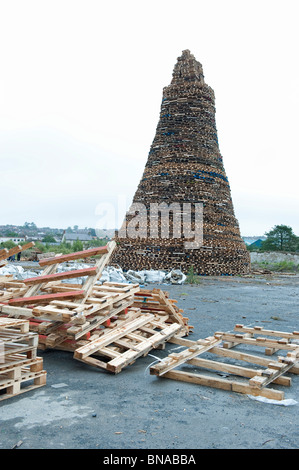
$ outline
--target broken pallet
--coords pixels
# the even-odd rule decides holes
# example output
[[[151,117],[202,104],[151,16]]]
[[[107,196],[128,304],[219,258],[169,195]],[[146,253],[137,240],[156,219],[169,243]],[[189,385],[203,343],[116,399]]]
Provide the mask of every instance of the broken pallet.
[[[228,333],[216,333],[213,337],[209,337],[204,340],[192,341],[182,338],[172,338],[168,341],[184,347],[183,351],[171,354],[160,362],[150,367],[150,374],[158,376],[226,390],[279,400],[284,400],[284,392],[268,387],[270,383],[286,386],[291,386],[291,378],[285,375],[287,372],[299,374],[299,344],[280,342],[274,344],[287,351],[286,356],[278,356],[276,360],[269,359],[264,356],[251,354],[243,350],[239,350],[240,345],[249,345],[255,347],[264,346],[269,344],[266,339],[260,340],[245,335],[252,335],[253,331],[244,328],[244,335]],[[202,358],[202,354],[206,353],[230,359],[234,362],[220,362],[210,358]],[[272,336],[281,336],[294,338],[298,334],[282,332],[268,331]],[[243,367],[234,361],[242,361],[263,367],[262,369]],[[194,366],[200,370],[204,369],[209,372],[203,373],[194,372]],[[217,373],[224,374],[227,378],[217,377]],[[275,340],[269,340],[271,346]],[[229,339],[229,347],[225,346]],[[214,375],[211,371],[218,371]],[[182,365],[183,369],[177,370]],[[242,328],[237,325],[236,329]],[[263,334],[268,332],[263,330]],[[202,346],[206,343],[206,348]]]

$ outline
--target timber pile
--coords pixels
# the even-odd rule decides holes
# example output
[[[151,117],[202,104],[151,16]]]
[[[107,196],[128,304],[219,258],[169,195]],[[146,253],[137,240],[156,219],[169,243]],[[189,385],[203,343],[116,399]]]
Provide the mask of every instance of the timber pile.
[[[29,322],[26,320],[19,320],[0,317],[0,401],[20,394],[42,386],[46,384],[46,372],[43,368],[43,359],[37,356],[38,335],[29,331]]]
[[[21,281],[17,281],[13,279],[13,275],[7,275],[1,276],[0,274],[0,302],[6,301],[24,294],[27,290],[26,285]],[[34,242],[30,242],[22,246],[18,245],[14,247],[9,250],[5,248],[0,250],[0,267],[6,266],[8,258],[30,248],[34,247],[35,243]]]
[[[212,336],[194,341],[182,338],[173,338],[168,341],[185,348],[180,352],[170,354],[164,359],[150,368],[150,374],[158,376],[231,391],[278,400],[284,400],[284,391],[267,387],[271,383],[284,386],[291,386],[291,378],[285,373],[299,374],[299,331],[286,332],[267,330],[258,326],[248,328],[238,324],[235,328],[235,333],[223,332],[217,332]],[[279,352],[286,351],[285,355],[280,355],[273,359],[265,357]],[[255,367],[244,367],[239,365],[239,360],[251,364]],[[257,350],[256,356],[248,352],[248,348]],[[213,355],[220,356],[222,361],[214,361]],[[200,373],[194,373],[194,366],[199,369]],[[265,355],[260,354],[261,348],[265,350]],[[229,378],[220,378],[221,373]],[[223,358],[228,358],[229,362],[223,362]],[[206,369],[206,373],[201,373],[201,369]],[[208,355],[208,358],[203,358],[204,353]],[[256,366],[263,367],[257,370]],[[183,365],[183,370],[178,368]]]
[[[4,287],[10,290],[7,298],[3,297],[0,307],[0,315],[4,317],[25,319],[29,321],[30,331],[38,335],[38,348],[42,350],[50,348],[73,352],[74,358],[86,363],[117,373],[140,356],[145,355],[153,348],[164,346],[169,337],[189,335],[188,318],[183,316],[183,311],[177,308],[174,300],[170,299],[168,293],[158,289],[152,291],[141,291],[139,284],[130,284],[107,282],[99,283],[104,268],[109,261],[116,244],[113,240],[105,246],[65,255],[59,255],[47,259],[41,258],[38,264],[45,269],[40,275],[18,282],[7,279],[2,281]],[[81,269],[57,272],[58,267],[63,263],[81,259],[85,259],[100,255],[93,266]],[[77,278],[84,279],[83,284],[75,283]],[[12,293],[11,282],[15,287]],[[71,279],[71,283],[65,281]]]
[[[180,269],[186,274],[192,265],[195,273],[203,275],[231,275],[250,272],[250,258],[243,240],[240,235],[239,225],[235,216],[228,179],[223,164],[223,160],[219,150],[215,117],[215,96],[213,91],[205,82],[201,65],[188,50],[184,50],[175,65],[171,84],[163,89],[163,96],[159,120],[144,172],[133,199],[133,203],[142,203],[147,209],[147,227],[140,226],[135,239],[129,236],[126,230],[129,224],[133,222],[134,215],[127,213],[122,228],[115,238],[119,246],[114,254],[113,261],[125,270],[160,269]],[[203,203],[203,247],[194,249],[185,249],[184,242],[194,240],[183,234],[183,203]],[[162,238],[161,229],[166,228],[161,223],[161,217],[156,218],[158,229],[157,238],[150,237],[150,207],[152,203],[180,204],[179,221],[180,236],[173,238],[173,221],[170,217],[170,237]],[[193,211],[191,229],[195,229]]]
[[[169,293],[160,289],[155,288],[151,290],[141,289],[135,293],[133,306],[141,309],[142,312],[146,313],[150,313],[167,316],[168,321],[170,321],[181,324],[182,328],[182,337],[189,333],[193,326],[188,325],[189,319],[183,315],[184,311],[176,306],[177,300],[169,299]]]

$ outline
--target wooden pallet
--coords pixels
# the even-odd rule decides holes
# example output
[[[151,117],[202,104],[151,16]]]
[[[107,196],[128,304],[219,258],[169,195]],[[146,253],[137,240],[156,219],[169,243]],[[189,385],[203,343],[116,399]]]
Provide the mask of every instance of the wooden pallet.
[[[43,359],[37,356],[38,335],[29,331],[29,322],[26,320],[19,320],[7,318],[0,318],[0,400],[2,400],[15,396],[46,384],[46,372],[43,368]]]
[[[37,372],[33,372],[29,369],[36,365],[20,368],[21,373],[21,377],[16,380],[2,379],[0,377],[0,401],[6,399],[11,398],[17,395],[33,390],[42,386],[46,385],[47,372],[44,370]],[[15,371],[12,372],[15,373]]]
[[[5,301],[12,306],[40,305],[49,303],[53,300],[68,299],[75,299],[81,303],[85,303],[91,292],[94,285],[101,276],[104,268],[108,262],[116,246],[115,242],[111,241],[106,246],[69,254],[65,255],[58,255],[52,258],[42,259],[38,262],[44,269],[41,275],[23,280],[18,290],[12,291],[13,287],[5,291],[5,295],[1,298],[1,291],[0,294],[0,301]],[[59,265],[71,260],[76,260],[97,255],[101,255],[93,267],[62,272],[57,272]],[[68,284],[63,285],[63,281],[67,279],[77,278],[78,277],[88,277],[84,284],[76,289],[68,288]],[[53,286],[62,285],[64,288],[61,292],[50,289]],[[45,286],[52,286],[45,291]]]
[[[176,305],[177,301],[173,299],[169,299],[169,293],[160,289],[151,289],[153,290],[140,289],[140,291],[135,294],[134,298],[134,302],[133,307],[140,308],[142,312],[147,313],[157,313],[160,315],[168,315],[168,322],[178,323],[182,326],[180,334],[183,336],[188,335],[191,330],[194,327],[188,324],[189,319],[183,316],[183,310],[178,308]]]
[[[0,302],[5,302],[15,297],[19,297],[24,294],[27,290],[26,284],[23,283],[23,281],[18,281],[13,279],[13,275],[8,275],[4,276],[0,276]],[[11,256],[21,252],[34,246],[35,244],[34,242],[30,242],[22,246],[18,245],[9,250],[5,249],[0,250],[0,261],[1,267],[8,263],[5,260]]]
[[[38,344],[38,336],[34,333],[29,331],[29,327],[25,324],[29,322],[25,322],[17,321],[13,320],[0,318],[0,343],[1,347],[0,354],[0,362],[5,363],[6,357],[13,354],[26,353],[30,353],[30,357],[32,358],[36,355],[36,351]]]
[[[74,354],[74,358],[78,360],[114,373],[119,373],[124,367],[135,362],[138,357],[147,355],[150,350],[157,347],[161,344],[166,342],[169,338],[173,336],[181,329],[181,325],[177,323],[167,324],[162,321],[157,320],[153,314],[143,314],[140,312],[138,317],[124,325],[114,328],[110,331],[104,333],[102,336],[75,350]],[[106,361],[93,357],[95,354],[107,359]]]
[[[183,311],[177,308],[175,300],[169,299],[168,293],[158,289],[140,291],[140,285],[108,282],[100,283],[102,272],[109,260],[116,245],[114,241],[98,249],[40,260],[40,265],[45,267],[40,276],[27,279],[24,284],[27,289],[23,297],[10,299],[4,304],[0,305],[0,314],[12,318],[25,318],[29,320],[30,331],[38,335],[38,348],[42,350],[49,348],[74,352],[75,358],[96,366],[117,373],[127,365],[134,362],[139,356],[147,354],[151,348],[164,347],[167,340],[175,335],[182,336],[189,334],[188,318],[183,316]],[[101,255],[92,268],[56,273],[60,263],[97,254]],[[75,278],[83,275],[87,277],[83,284],[77,284]],[[110,358],[106,361],[94,360],[93,356]],[[64,283],[65,279],[74,279],[74,283]],[[81,347],[89,353],[81,352]],[[108,344],[102,345],[109,339]],[[4,283],[11,280],[4,279]]]
[[[298,351],[299,345],[291,341],[299,339],[299,332],[294,332],[290,333],[272,330],[267,330],[259,326],[251,327],[243,327],[243,325],[237,324],[234,329],[239,333],[234,333],[216,332],[215,335],[222,338],[224,348],[230,348],[240,344],[244,344],[255,347],[265,348],[265,354],[271,355],[280,350],[288,350],[288,357],[292,357],[296,359]],[[259,336],[261,334],[264,336]]]
[[[105,284],[95,288],[94,297],[90,297],[86,303],[82,304],[75,302],[54,301],[46,306],[38,306],[32,309],[32,313],[33,317],[30,324],[35,323],[37,319],[41,321],[35,330],[41,334],[39,347],[43,349],[56,346],[68,339],[78,340],[92,331],[107,325],[111,318],[117,316],[133,304],[133,294],[139,289],[139,285],[124,284],[120,287],[111,283]]]
[[[256,330],[244,328],[244,335],[228,333],[218,333],[204,340],[192,341],[182,338],[171,338],[169,342],[185,347],[181,352],[171,354],[159,363],[154,365],[150,369],[150,374],[158,376],[231,391],[278,400],[284,400],[284,391],[268,387],[270,383],[286,386],[291,386],[291,378],[284,374],[288,373],[299,374],[299,345],[289,342],[297,336],[298,332],[290,333],[264,330],[263,334],[280,337],[289,338],[288,344],[279,340],[260,340],[251,337]],[[259,355],[254,355],[244,350],[244,346],[258,348],[268,346],[273,347],[273,341],[279,349],[288,351],[285,356],[278,356],[275,360]],[[229,358],[230,362],[215,361],[215,359],[199,357],[208,352],[208,356],[215,355],[225,358]],[[239,365],[240,360],[255,365],[261,366],[261,369],[244,367]],[[204,369],[209,372],[203,373],[194,372],[195,367],[200,370]],[[219,378],[219,373],[229,376],[226,378]],[[244,326],[236,325],[237,330]],[[182,365],[183,369],[177,370]],[[243,349],[239,349],[241,344]]]

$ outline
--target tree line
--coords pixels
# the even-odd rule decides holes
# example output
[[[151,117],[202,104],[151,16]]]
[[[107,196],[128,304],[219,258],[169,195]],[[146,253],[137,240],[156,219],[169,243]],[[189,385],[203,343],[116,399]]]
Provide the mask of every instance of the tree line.
[[[272,251],[295,252],[299,252],[299,237],[295,235],[292,228],[289,226],[281,224],[282,225],[275,225],[270,231],[265,233],[266,239],[262,242],[260,247],[254,246],[248,246],[249,251]]]

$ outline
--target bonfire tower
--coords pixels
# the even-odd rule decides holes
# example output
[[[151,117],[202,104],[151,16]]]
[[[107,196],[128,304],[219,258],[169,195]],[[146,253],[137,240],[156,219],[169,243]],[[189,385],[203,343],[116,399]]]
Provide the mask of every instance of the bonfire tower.
[[[195,273],[203,275],[233,275],[250,272],[250,257],[240,233],[239,225],[234,212],[230,188],[219,149],[215,117],[215,96],[213,90],[205,83],[202,66],[188,50],[184,50],[178,59],[173,71],[171,84],[163,89],[163,96],[159,120],[142,177],[134,196],[132,204],[142,204],[148,213],[146,230],[140,224],[138,237],[128,236],[126,229],[135,217],[128,211],[122,227],[116,235],[117,249],[113,257],[113,264],[117,264],[124,270],[159,269],[163,270],[180,269],[186,274],[192,266]],[[194,204],[201,204],[203,217],[202,242],[200,248],[186,248],[186,242],[192,238],[171,236],[171,232],[174,228],[174,221],[184,220],[175,218],[178,214],[170,212],[170,237],[164,239],[159,228],[158,238],[150,235],[150,208],[155,204],[165,203],[169,206],[174,203],[184,204],[188,203],[192,210],[191,220],[193,230],[196,229]]]

